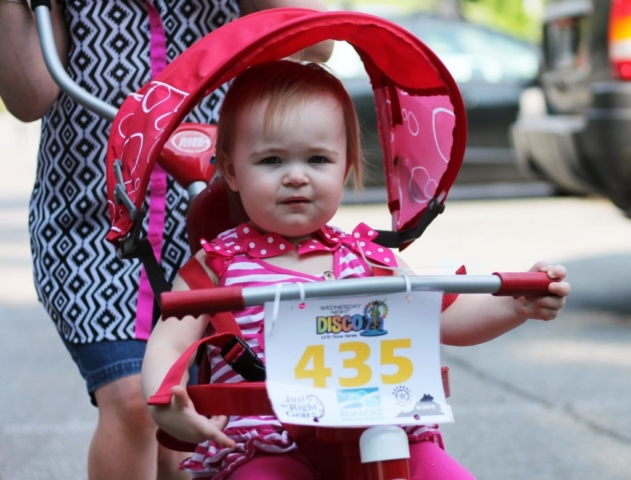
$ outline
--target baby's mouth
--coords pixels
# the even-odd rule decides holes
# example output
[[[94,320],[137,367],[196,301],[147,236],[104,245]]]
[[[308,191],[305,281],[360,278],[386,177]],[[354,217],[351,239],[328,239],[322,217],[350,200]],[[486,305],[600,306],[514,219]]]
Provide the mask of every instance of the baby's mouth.
[[[303,197],[292,197],[281,201],[282,204],[291,205],[304,204],[309,202],[309,200]]]

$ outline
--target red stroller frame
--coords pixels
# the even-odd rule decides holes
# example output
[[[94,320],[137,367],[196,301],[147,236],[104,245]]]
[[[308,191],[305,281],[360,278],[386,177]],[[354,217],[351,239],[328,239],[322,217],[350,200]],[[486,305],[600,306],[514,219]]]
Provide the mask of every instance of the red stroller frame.
[[[324,40],[344,40],[353,45],[363,61],[374,91],[387,180],[388,206],[393,218],[393,232],[379,232],[378,243],[391,248],[404,248],[420,235],[437,214],[442,212],[447,194],[458,172],[463,159],[466,137],[465,111],[457,86],[445,67],[424,44],[406,30],[380,18],[352,12],[317,12],[301,9],[273,9],[246,16],[211,33],[176,59],[159,75],[126,100],[114,120],[107,153],[108,193],[112,226],[107,239],[121,251],[137,229],[149,181],[149,175],[165,144],[185,117],[205,95],[229,81],[250,65],[283,58]],[[188,388],[198,412],[205,414],[273,414],[263,382],[234,385],[201,385]],[[408,478],[407,460],[390,460],[361,467],[358,461],[360,429],[318,428],[317,439],[326,442],[338,442],[343,455],[328,478],[360,478],[362,468],[366,479]],[[163,316],[219,312],[239,308],[249,301],[246,292],[215,289],[162,295]],[[233,225],[225,202],[221,181],[210,184],[194,202],[189,212],[197,220],[188,222],[190,245],[196,246],[200,237],[210,238]],[[516,290],[507,290],[506,278],[494,277],[489,285],[445,287],[456,292],[479,291],[514,295],[523,286],[519,277]],[[209,177],[190,173],[188,165],[173,163],[166,167],[164,154],[159,162],[183,183]],[[534,284],[527,277],[525,287],[528,292],[547,290],[548,279],[538,276]],[[224,209],[211,223],[200,221],[197,211],[207,212],[208,202],[213,202],[213,212]],[[401,281],[390,277],[379,288],[401,290]],[[295,439],[308,449],[315,438]],[[296,437],[302,436],[303,429],[289,432]]]

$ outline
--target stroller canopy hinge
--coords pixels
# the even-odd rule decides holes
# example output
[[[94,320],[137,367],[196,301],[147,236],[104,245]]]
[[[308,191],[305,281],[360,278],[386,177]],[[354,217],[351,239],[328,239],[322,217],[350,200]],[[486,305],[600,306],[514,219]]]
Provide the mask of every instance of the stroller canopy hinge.
[[[420,237],[435,218],[444,211],[445,205],[435,197],[429,201],[427,209],[423,213],[414,227],[400,232],[378,230],[378,236],[374,241],[378,244],[390,248],[399,248],[415,240]]]
[[[113,195],[117,204],[123,204],[128,210],[130,219],[134,222],[136,221],[138,214],[138,210],[130,198],[126,191],[122,173],[121,159],[115,159],[113,166],[117,181]]]

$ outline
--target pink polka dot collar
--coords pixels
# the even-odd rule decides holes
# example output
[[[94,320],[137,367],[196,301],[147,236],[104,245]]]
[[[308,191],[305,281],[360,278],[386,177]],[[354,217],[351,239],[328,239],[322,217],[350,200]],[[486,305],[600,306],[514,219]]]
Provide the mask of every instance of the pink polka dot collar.
[[[244,254],[252,258],[267,258],[277,256],[294,249],[292,244],[276,233],[262,233],[248,223],[243,223],[235,229],[224,234],[212,241],[201,240],[202,247],[209,257],[227,260],[236,255]],[[313,237],[300,243],[297,250],[299,255],[303,255],[320,251],[334,252],[343,245],[354,251],[361,257],[363,255],[368,261],[387,266],[397,266],[394,256],[390,250],[373,242],[378,234],[364,223],[360,223],[351,234],[347,234],[332,226],[326,225],[317,231]]]

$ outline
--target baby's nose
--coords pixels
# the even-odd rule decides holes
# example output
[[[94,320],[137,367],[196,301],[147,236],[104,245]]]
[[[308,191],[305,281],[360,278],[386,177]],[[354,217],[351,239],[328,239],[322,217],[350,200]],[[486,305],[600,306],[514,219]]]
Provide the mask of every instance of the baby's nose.
[[[284,177],[285,183],[293,185],[300,185],[308,183],[308,176],[305,168],[301,165],[292,165],[288,167],[288,168],[286,173]]]

